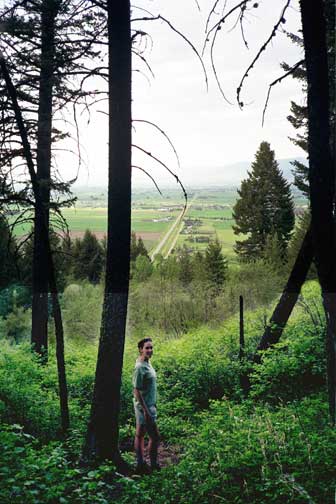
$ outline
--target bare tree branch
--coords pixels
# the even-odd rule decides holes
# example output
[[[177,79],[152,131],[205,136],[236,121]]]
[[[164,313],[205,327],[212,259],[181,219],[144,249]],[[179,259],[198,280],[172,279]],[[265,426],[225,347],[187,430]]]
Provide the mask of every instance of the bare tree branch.
[[[180,169],[180,162],[179,157],[175,148],[172,142],[168,136],[159,126],[152,122],[148,120],[134,119],[132,119],[132,122],[136,122],[148,124],[154,127],[155,128],[166,138],[173,150],[176,158],[177,160],[178,166]]]
[[[158,163],[166,169],[176,180],[176,181],[180,186],[183,192],[185,200],[185,210],[187,206],[188,198],[187,193],[182,183],[177,175],[163,162],[158,158],[151,153],[151,152],[147,151],[138,145],[132,144],[132,148],[133,147],[139,150]]]
[[[262,125],[264,125],[264,123],[265,115],[268,104],[269,99],[272,87],[278,83],[279,83],[288,76],[292,74],[297,68],[305,63],[304,59],[298,62],[293,66],[284,74],[280,77],[273,81],[269,86],[266,100],[262,116]]]
[[[249,71],[253,68],[255,63],[260,57],[262,53],[268,46],[273,37],[275,36],[280,26],[284,21],[284,15],[289,5],[291,0],[287,0],[285,6],[284,6],[278,21],[274,26],[270,35],[268,38],[259,50],[257,54],[245,72],[243,76],[237,89],[237,101],[241,109],[245,105],[240,99],[240,95],[242,88],[243,83],[248,76]]]
[[[146,174],[153,182],[156,188],[162,197],[162,193],[154,178],[151,176],[149,172],[148,172],[143,168],[137,165],[132,165],[132,168],[136,168],[140,170]]]
[[[201,64],[205,79],[206,87],[207,91],[208,89],[208,79],[206,70],[202,59],[200,55],[195,47],[183,33],[177,29],[171,24],[169,20],[160,15],[156,15],[158,16],[148,17],[136,18],[132,19],[132,22],[141,21],[151,21],[160,20],[167,24],[171,29],[174,32],[180,36],[189,46],[195,54],[200,62]]]

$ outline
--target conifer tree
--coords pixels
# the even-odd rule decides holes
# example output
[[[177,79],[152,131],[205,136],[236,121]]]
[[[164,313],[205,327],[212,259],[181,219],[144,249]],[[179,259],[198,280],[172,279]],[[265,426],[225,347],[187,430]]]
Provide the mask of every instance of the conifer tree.
[[[0,214],[0,289],[5,287],[13,281],[17,279],[17,272],[15,266],[15,260],[14,239],[11,237],[7,222],[5,217]]]
[[[138,256],[144,256],[148,258],[149,258],[148,252],[141,237],[137,238],[136,233],[133,231],[131,234],[130,258],[132,262],[136,260]]]
[[[91,231],[87,229],[82,240],[77,240],[76,242],[74,254],[75,258],[74,271],[74,276],[79,279],[88,279],[91,283],[95,283],[99,282],[103,269],[104,262],[103,249],[96,236]]]
[[[233,215],[236,223],[233,227],[235,234],[249,235],[244,241],[237,241],[235,249],[242,260],[254,260],[262,257],[266,245],[267,239],[270,235],[276,235],[284,255],[294,226],[294,210],[292,197],[289,184],[285,179],[279,169],[274,153],[267,142],[262,142],[255,156],[255,160],[252,164],[252,170],[248,174],[247,179],[243,180],[241,186],[238,191],[239,197],[234,207]]]
[[[330,116],[331,138],[332,150],[335,151],[335,118],[336,114],[335,109],[336,105],[335,100],[335,61],[335,33],[334,4],[333,0],[326,0],[325,5],[327,29],[328,63],[329,78],[330,108]],[[297,133],[295,138],[289,137],[294,144],[302,149],[308,156],[308,108],[306,103],[301,105],[291,100],[290,114],[287,118]],[[308,165],[296,160],[292,162],[294,168],[292,172],[294,176],[294,185],[307,197],[309,197]],[[302,82],[302,91],[307,95],[307,78],[305,65],[297,68],[291,74],[293,78]],[[289,33],[288,35],[294,44],[298,45],[303,48],[303,39],[296,35]],[[282,68],[287,72],[291,66],[286,63],[282,63]]]
[[[215,289],[218,293],[222,288],[225,281],[227,268],[227,261],[222,252],[222,247],[217,237],[215,240],[210,241],[205,251],[205,266],[210,283]]]
[[[184,246],[177,250],[179,270],[178,276],[183,285],[189,285],[193,278],[192,263],[188,249],[185,244]]]

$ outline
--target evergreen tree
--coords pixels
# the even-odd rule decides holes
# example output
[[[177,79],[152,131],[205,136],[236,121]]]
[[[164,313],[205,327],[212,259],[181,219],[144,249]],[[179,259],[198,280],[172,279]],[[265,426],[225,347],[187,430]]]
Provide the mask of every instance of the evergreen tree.
[[[192,259],[192,275],[194,280],[198,282],[206,282],[207,280],[206,270],[205,263],[205,258],[201,251],[198,250],[193,254]]]
[[[177,252],[179,271],[178,275],[179,279],[184,285],[188,285],[192,281],[193,277],[192,264],[191,257],[185,244],[184,246],[178,249]]]
[[[296,137],[289,137],[293,144],[302,149],[307,156],[308,150],[308,113],[307,104],[300,105],[293,101],[291,101],[290,113],[287,118],[290,123],[297,132]],[[294,168],[292,171],[294,178],[293,184],[307,197],[309,197],[308,166],[300,161],[296,160],[291,163]],[[293,78],[302,82],[302,90],[305,95],[306,93],[306,71],[304,63],[303,65],[294,70],[291,74]],[[298,36],[288,32],[288,36],[294,44],[303,47],[303,40]],[[286,63],[282,63],[282,67],[287,73],[291,66]]]
[[[326,0],[325,4],[327,28],[328,63],[329,79],[330,109],[330,117],[331,135],[332,151],[335,152],[335,119],[336,115],[335,84],[335,27],[334,0]],[[291,101],[290,115],[286,118],[297,131],[296,138],[289,137],[294,144],[302,149],[308,156],[308,108],[307,104],[300,105],[293,101]],[[308,165],[307,165],[296,160],[291,163],[293,165],[294,185],[307,197],[309,197]],[[307,94],[307,83],[306,68],[305,64],[298,68],[291,74],[293,78],[302,82],[302,90],[305,95]],[[303,39],[296,35],[289,33],[287,34],[293,43],[303,48]],[[282,68],[287,72],[291,66],[286,63],[282,63]]]
[[[248,174],[247,179],[243,180],[238,191],[239,197],[234,207],[233,216],[236,223],[233,227],[235,234],[249,235],[245,241],[237,241],[235,249],[242,260],[254,260],[262,257],[265,249],[267,238],[271,235],[277,235],[283,254],[285,253],[290,236],[294,226],[294,207],[289,183],[285,179],[279,169],[274,153],[270,148],[270,143],[262,142],[255,156],[255,160],[252,164],[252,170]]]
[[[214,241],[210,241],[205,251],[205,256],[204,260],[205,266],[210,284],[214,287],[217,292],[221,290],[224,284],[226,276],[227,268],[227,261],[222,252],[222,247],[217,237]]]
[[[136,260],[138,256],[144,256],[148,258],[149,258],[148,252],[141,237],[137,238],[136,233],[132,231],[131,236],[131,242],[130,257],[131,261],[135,261]]]
[[[279,241],[277,234],[273,235],[268,235],[263,253],[263,262],[270,267],[272,271],[279,274],[283,271],[284,267],[284,255],[282,249],[281,243]]]
[[[60,291],[62,292],[66,285],[66,278],[70,273],[72,262],[71,257],[74,253],[70,248],[69,238],[62,239],[52,228],[49,233],[50,246],[52,251],[55,268],[55,272],[58,286]],[[21,277],[24,285],[28,287],[31,292],[32,288],[32,267],[34,243],[34,233],[32,232],[31,236],[27,239],[22,247],[22,252],[19,258],[19,268]]]
[[[9,228],[6,220],[4,216],[0,215],[0,288],[3,288],[10,284],[13,281],[17,280],[17,273],[15,265],[16,264],[15,251],[15,245],[14,240],[11,236]]]
[[[80,279],[87,279],[92,283],[98,283],[102,273],[104,262],[103,251],[102,247],[97,238],[90,230],[86,230],[82,240],[76,240],[75,246],[74,257],[75,255],[74,274],[75,278]]]

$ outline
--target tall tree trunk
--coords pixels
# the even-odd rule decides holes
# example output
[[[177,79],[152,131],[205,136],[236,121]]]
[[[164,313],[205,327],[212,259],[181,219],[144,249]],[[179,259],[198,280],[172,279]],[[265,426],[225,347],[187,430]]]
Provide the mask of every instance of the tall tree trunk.
[[[312,231],[310,226],[304,238],[304,239],[284,290],[278,303],[274,310],[269,323],[265,329],[264,333],[258,345],[254,358],[254,362],[260,363],[261,357],[259,352],[268,348],[278,342],[280,338],[299,296],[302,286],[306,278],[313,259]]]
[[[41,62],[39,90],[36,172],[43,209],[43,213],[35,206],[32,288],[33,292],[32,313],[32,326],[31,341],[35,351],[47,359],[48,335],[48,266],[47,243],[42,237],[44,225],[49,229],[50,181],[51,148],[52,112],[52,98],[55,52],[55,21],[59,0],[43,0],[41,16]]]
[[[58,373],[60,403],[62,430],[64,434],[69,426],[69,419],[68,398],[65,366],[64,353],[64,339],[62,318],[57,289],[55,272],[49,238],[48,228],[46,223],[46,219],[42,219],[42,232],[41,239],[46,242],[47,258],[47,269],[52,297],[56,339],[56,350]],[[45,209],[40,194],[40,189],[34,167],[32,155],[26,129],[23,120],[20,108],[17,99],[17,94],[8,72],[5,60],[0,51],[0,69],[4,77],[8,93],[12,101],[13,108],[21,139],[23,148],[23,154],[26,160],[30,176],[37,210],[43,215]]]
[[[130,0],[108,0],[109,71],[109,163],[107,255],[105,279],[105,287],[99,349],[96,371],[93,399],[84,452],[85,456],[114,460],[118,465],[122,464],[118,447],[119,425],[120,392],[126,322],[129,282],[131,215],[131,44],[130,21]]]
[[[304,46],[307,72],[308,94],[308,118],[309,130],[308,141],[309,163],[309,174],[311,205],[311,221],[313,245],[319,279],[322,291],[322,295],[327,324],[327,361],[329,404],[331,420],[335,425],[336,396],[336,242],[334,228],[333,207],[335,192],[335,174],[332,159],[330,140],[329,107],[329,86],[326,37],[327,33],[323,0],[300,0]]]

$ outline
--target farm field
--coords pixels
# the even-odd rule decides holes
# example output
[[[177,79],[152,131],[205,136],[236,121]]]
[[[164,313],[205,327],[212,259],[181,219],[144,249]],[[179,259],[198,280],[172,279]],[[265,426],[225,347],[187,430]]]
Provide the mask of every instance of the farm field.
[[[188,206],[181,220],[176,221],[186,203],[180,191],[169,189],[165,191],[162,198],[155,190],[138,190],[134,192],[132,202],[132,230],[141,237],[150,253],[161,253],[165,256],[178,247],[185,245],[191,249],[205,250],[208,242],[217,236],[222,244],[224,254],[235,261],[235,255],[233,247],[237,238],[232,229],[233,222],[232,209],[237,197],[237,188],[203,188],[189,191],[188,196]],[[72,238],[81,237],[88,228],[101,239],[106,235],[107,225],[106,192],[100,188],[92,188],[75,192],[78,199],[75,208],[67,208],[62,211],[68,225]],[[14,232],[19,238],[30,233],[31,223],[17,225]],[[298,197],[295,201],[296,206],[302,206],[303,202]]]

